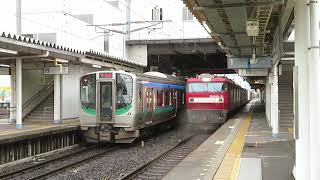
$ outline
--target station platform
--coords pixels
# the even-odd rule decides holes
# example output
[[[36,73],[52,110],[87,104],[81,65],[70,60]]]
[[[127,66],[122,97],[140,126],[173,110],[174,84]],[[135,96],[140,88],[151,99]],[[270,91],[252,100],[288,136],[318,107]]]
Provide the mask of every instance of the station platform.
[[[42,136],[56,134],[80,129],[80,121],[76,119],[74,120],[66,120],[62,122],[64,123],[58,124],[54,124],[51,122],[32,122],[24,121],[23,124],[23,128],[19,129],[17,129],[14,123],[8,123],[7,119],[2,119],[0,122],[0,144],[10,143],[27,139],[30,139],[36,137],[40,137]]]
[[[218,180],[230,180],[228,179],[246,180],[250,179],[255,180],[290,180],[294,179],[292,172],[294,164],[294,142],[292,132],[289,128],[280,128],[280,132],[276,137],[272,135],[272,131],[267,122],[264,109],[265,105],[255,100],[253,100],[240,110],[234,117],[230,119],[200,146],[190,154],[164,177],[165,180],[175,179],[176,180],[207,180],[211,179]]]

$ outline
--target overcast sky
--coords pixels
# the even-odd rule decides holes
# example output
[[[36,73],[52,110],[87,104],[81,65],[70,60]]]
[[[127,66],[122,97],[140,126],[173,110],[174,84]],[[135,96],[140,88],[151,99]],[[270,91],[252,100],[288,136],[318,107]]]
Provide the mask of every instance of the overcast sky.
[[[0,87],[3,86],[10,86],[10,76],[8,75],[0,75]]]

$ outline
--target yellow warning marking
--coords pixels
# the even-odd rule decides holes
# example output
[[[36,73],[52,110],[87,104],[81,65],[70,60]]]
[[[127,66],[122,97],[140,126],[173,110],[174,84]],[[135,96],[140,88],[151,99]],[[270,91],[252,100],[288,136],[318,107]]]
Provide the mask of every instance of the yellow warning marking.
[[[293,133],[293,128],[288,128],[288,132],[291,133]]]
[[[252,113],[249,113],[246,118],[242,121],[240,128],[237,133],[233,141],[225,155],[223,160],[216,174],[213,178],[213,180],[234,180],[237,178],[237,174],[240,166],[240,161],[242,152],[246,137],[245,135],[250,125],[250,122],[252,118]]]

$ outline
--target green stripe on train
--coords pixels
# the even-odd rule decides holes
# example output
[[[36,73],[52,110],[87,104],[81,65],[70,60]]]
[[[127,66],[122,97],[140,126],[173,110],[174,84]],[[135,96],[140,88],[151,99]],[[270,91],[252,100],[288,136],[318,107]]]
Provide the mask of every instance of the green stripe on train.
[[[163,107],[156,107],[158,108],[154,109],[153,113],[154,112],[156,114],[171,112],[175,110],[175,106],[167,106]],[[149,114],[153,112],[151,111],[149,110],[142,113],[141,110],[139,113],[143,115],[143,116],[147,116]]]
[[[92,108],[88,108],[84,106],[82,106],[82,110],[86,113],[92,115],[96,115],[96,110]]]
[[[167,106],[163,107],[157,107],[154,111],[155,113],[159,113],[170,112],[175,110],[175,106]]]
[[[118,109],[115,111],[115,115],[120,115],[124,114],[128,112],[132,106],[131,103],[129,106],[122,108]]]
[[[163,107],[156,107],[158,108],[154,109],[154,113],[163,113],[170,112],[175,110],[175,107],[173,106],[167,106]],[[115,115],[122,115],[128,112],[132,106],[133,105],[129,105],[129,106],[122,108],[119,109],[115,111]],[[88,114],[92,115],[96,115],[96,110],[92,108],[87,108],[84,106],[82,106],[83,111]],[[148,113],[150,113],[150,111],[143,112],[144,116]]]

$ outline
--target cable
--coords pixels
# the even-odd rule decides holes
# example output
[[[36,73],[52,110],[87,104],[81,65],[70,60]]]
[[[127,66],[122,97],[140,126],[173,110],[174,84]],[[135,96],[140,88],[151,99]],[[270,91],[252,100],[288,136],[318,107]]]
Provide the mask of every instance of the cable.
[[[121,4],[131,11],[135,13],[141,17],[146,21],[147,21],[144,16],[140,15],[140,14],[133,10],[125,4],[120,1]],[[172,27],[172,23],[174,23],[174,22],[170,23],[167,24],[172,28],[173,27],[177,29],[178,31],[183,30],[175,25],[173,26]],[[196,43],[192,42],[194,45],[204,52]],[[150,6],[154,6],[154,4],[151,4],[150,1],[146,1]],[[180,43],[178,44],[180,44],[184,47],[186,47],[186,44]],[[173,31],[178,37],[179,35],[176,31]],[[145,6],[144,4],[145,9],[148,8],[149,8],[149,6]],[[168,37],[170,37],[170,33],[169,31]],[[168,31],[166,30],[162,29],[164,30],[162,31]]]

